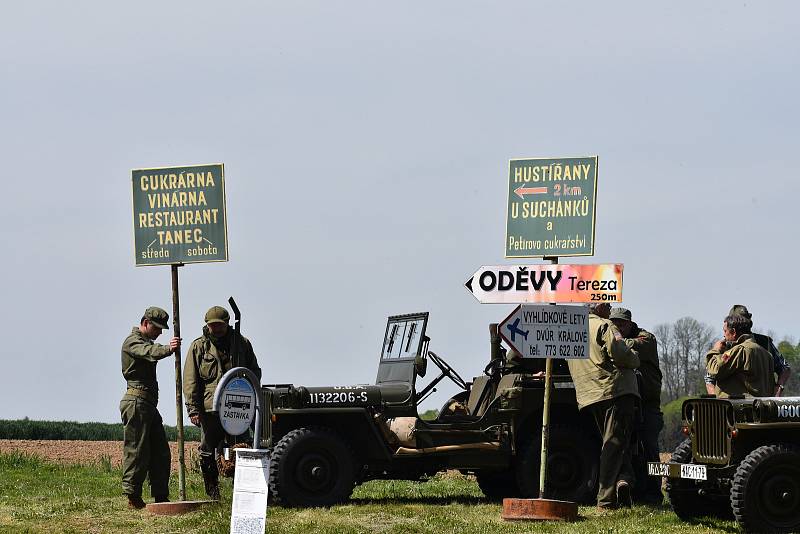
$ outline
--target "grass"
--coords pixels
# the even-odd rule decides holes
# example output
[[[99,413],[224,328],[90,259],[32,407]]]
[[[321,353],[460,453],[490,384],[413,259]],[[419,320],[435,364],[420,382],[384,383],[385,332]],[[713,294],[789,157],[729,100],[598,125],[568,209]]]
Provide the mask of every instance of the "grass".
[[[694,523],[682,523],[666,508],[658,509],[639,507],[600,517],[592,507],[580,507],[581,520],[576,523],[548,523],[506,522],[501,519],[501,505],[485,500],[475,482],[468,478],[459,476],[438,476],[424,483],[400,481],[373,481],[357,488],[348,504],[327,509],[287,509],[271,505],[268,511],[267,532],[274,533],[448,533],[563,532],[567,533],[672,532],[690,533],[739,531],[734,522],[708,518]],[[0,532],[93,532],[102,533],[131,532],[152,533],[175,532],[229,532],[231,481],[223,480],[221,503],[180,517],[153,516],[143,511],[128,510],[126,501],[120,494],[120,472],[105,462],[84,466],[68,466],[51,463],[20,454],[0,454]],[[204,498],[200,474],[190,468],[187,473],[187,498],[191,500]],[[170,487],[173,497],[177,496],[177,476],[173,474]]]

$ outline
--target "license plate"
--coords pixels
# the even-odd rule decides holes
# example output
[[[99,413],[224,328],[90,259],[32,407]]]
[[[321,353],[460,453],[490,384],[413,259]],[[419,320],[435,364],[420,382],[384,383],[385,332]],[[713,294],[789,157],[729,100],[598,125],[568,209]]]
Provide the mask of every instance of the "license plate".
[[[664,463],[656,463],[652,462],[648,464],[648,476],[669,476],[669,468],[668,464]]]
[[[685,479],[702,480],[707,480],[707,469],[705,465],[685,464],[681,464],[680,469],[680,477]]]

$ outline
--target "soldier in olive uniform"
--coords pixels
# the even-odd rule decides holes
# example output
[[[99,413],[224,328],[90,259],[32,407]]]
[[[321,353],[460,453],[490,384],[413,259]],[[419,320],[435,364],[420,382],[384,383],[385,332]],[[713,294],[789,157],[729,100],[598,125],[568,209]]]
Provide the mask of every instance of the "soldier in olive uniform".
[[[791,368],[784,357],[774,343],[771,337],[750,331],[755,342],[770,353],[773,359],[773,363],[774,371],[777,377],[774,395],[779,397],[783,395],[785,384],[788,380],[791,374]],[[746,306],[737,304],[733,306],[729,312],[729,315],[741,315],[750,320],[752,329],[752,315],[748,310]],[[715,380],[713,376],[707,372],[705,378],[706,388],[709,394],[715,394]]]
[[[121,416],[124,427],[124,439],[122,473],[123,493],[127,496],[130,507],[139,509],[145,506],[141,496],[144,479],[149,475],[152,496],[156,502],[168,501],[168,485],[170,466],[170,452],[161,417],[157,409],[158,387],[156,376],[156,362],[180,350],[180,338],[173,337],[167,347],[153,342],[167,326],[169,317],[166,311],[157,307],[150,307],[145,311],[140,323],[123,342],[121,353],[122,373],[127,382],[127,390],[120,403]]]
[[[222,306],[212,306],[206,314],[202,336],[193,341],[188,351],[183,372],[183,384],[186,406],[191,422],[201,428],[201,441],[199,446],[200,462],[206,493],[213,499],[219,499],[218,470],[216,459],[217,448],[226,437],[218,417],[212,405],[214,392],[222,375],[233,367],[231,348],[236,345],[238,353],[238,366],[248,368],[260,378],[261,372],[250,341],[229,327],[229,312]],[[234,344],[234,336],[239,337]]]
[[[633,321],[630,310],[623,308],[613,308],[609,318],[619,330],[627,346],[636,353],[640,361],[640,365],[638,369],[639,391],[641,398],[641,415],[637,423],[637,433],[643,447],[643,454],[639,455],[634,463],[637,478],[636,499],[649,504],[662,504],[661,478],[647,476],[647,462],[660,462],[659,435],[664,425],[661,403],[662,374],[659,364],[657,341],[653,334],[641,328]]]
[[[574,383],[579,409],[588,411],[593,418],[602,437],[599,473],[599,488],[596,505],[602,510],[631,505],[631,489],[635,480],[631,462],[631,438],[634,426],[635,405],[639,396],[637,382],[634,370],[639,367],[639,357],[628,348],[618,330],[608,318],[611,306],[607,303],[589,305],[589,336],[590,350],[588,359],[569,359],[568,364]]]
[[[755,397],[772,396],[775,389],[775,380],[773,359],[769,352],[757,344],[750,332],[752,321],[743,315],[735,314],[726,317],[723,326],[724,339],[716,342],[706,356],[707,372],[716,380],[715,392],[718,397],[728,397],[734,395],[747,395]]]

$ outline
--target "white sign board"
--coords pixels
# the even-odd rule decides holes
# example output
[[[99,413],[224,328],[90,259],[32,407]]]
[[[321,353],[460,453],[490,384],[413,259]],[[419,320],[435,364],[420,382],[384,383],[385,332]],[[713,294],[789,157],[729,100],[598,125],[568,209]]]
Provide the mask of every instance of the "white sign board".
[[[501,322],[499,328],[501,337],[525,358],[548,358],[587,359],[589,355],[588,309],[584,306],[544,305],[532,305],[524,304],[519,306],[505,319]]]
[[[225,384],[218,398],[218,404],[215,408],[219,415],[220,422],[225,432],[232,436],[237,436],[246,432],[255,418],[256,401],[254,388],[247,379],[239,377],[232,380]]]
[[[463,284],[480,303],[569,303],[618,302],[622,300],[622,286],[623,264],[534,264],[530,265],[505,265],[483,266]]]
[[[269,472],[270,464],[267,450],[251,449],[236,449],[236,458],[234,484],[232,504],[230,534],[264,534],[266,523]]]

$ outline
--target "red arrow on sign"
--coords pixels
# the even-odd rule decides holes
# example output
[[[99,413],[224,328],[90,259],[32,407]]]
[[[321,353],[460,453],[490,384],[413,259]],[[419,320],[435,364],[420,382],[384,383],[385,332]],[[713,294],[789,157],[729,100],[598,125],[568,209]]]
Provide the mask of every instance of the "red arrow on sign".
[[[514,191],[520,198],[524,200],[524,195],[529,194],[547,194],[549,188],[545,187],[529,187],[521,186],[514,190]]]

